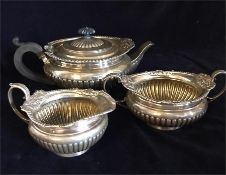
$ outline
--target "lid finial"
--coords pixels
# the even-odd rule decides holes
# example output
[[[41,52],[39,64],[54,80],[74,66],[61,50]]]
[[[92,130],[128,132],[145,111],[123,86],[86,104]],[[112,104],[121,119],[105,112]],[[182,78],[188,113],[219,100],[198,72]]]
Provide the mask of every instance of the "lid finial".
[[[95,33],[95,30],[93,28],[87,27],[82,27],[84,28],[80,28],[78,31],[78,34],[83,34],[81,35],[89,36]]]

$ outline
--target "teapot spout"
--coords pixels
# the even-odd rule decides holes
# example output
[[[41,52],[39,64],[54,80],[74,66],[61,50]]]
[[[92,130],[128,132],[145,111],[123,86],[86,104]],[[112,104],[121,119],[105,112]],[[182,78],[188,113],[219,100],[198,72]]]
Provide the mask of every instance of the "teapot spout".
[[[150,47],[154,45],[155,44],[150,41],[146,41],[148,42],[143,43],[137,51],[131,55],[131,66],[129,71],[127,72],[130,73],[132,72],[136,69],[140,62],[143,57],[144,54]]]

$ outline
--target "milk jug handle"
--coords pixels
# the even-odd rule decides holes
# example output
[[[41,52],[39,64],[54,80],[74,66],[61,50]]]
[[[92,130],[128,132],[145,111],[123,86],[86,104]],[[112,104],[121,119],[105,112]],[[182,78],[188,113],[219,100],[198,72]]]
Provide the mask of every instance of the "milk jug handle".
[[[29,123],[29,118],[21,113],[19,109],[16,106],[13,99],[13,89],[18,89],[22,90],[25,95],[25,100],[27,100],[30,96],[30,92],[26,86],[22,84],[18,83],[10,83],[10,87],[8,91],[8,99],[11,106],[14,111],[17,115],[17,116],[21,118],[24,122]]]

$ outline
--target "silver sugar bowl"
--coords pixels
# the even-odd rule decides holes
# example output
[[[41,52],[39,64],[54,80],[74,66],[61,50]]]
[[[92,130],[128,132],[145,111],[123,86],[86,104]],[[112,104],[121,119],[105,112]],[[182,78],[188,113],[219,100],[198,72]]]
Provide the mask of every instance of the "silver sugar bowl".
[[[126,102],[127,106],[137,117],[145,122],[152,127],[161,130],[174,130],[180,128],[185,125],[188,125],[195,121],[199,119],[207,112],[208,102],[213,100],[223,94],[226,89],[226,86],[219,93],[213,97],[208,97],[209,92],[216,86],[214,81],[216,76],[222,74],[226,75],[226,71],[222,70],[218,70],[213,72],[211,76],[202,73],[198,74],[185,72],[171,71],[166,71],[158,70],[156,71],[147,72],[130,75],[112,75],[105,79],[104,88],[109,78],[117,78],[128,91],[127,95],[122,101],[118,101],[119,104],[122,104],[122,102]]]

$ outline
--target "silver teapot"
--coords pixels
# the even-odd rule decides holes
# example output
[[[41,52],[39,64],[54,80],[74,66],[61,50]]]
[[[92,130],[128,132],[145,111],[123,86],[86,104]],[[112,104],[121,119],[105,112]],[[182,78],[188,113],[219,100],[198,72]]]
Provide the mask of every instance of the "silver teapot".
[[[133,55],[129,56],[127,53],[135,46],[131,38],[122,38],[106,36],[90,36],[96,32],[93,28],[84,27],[78,30],[78,33],[84,35],[78,37],[62,39],[50,42],[44,46],[44,51],[41,46],[35,43],[20,43],[18,38],[14,38],[14,44],[20,46],[16,51],[14,55],[14,64],[17,70],[24,76],[32,80],[50,84],[55,83],[62,87],[69,88],[67,87],[88,88],[98,88],[102,87],[103,80],[107,75],[112,73],[123,74],[128,74],[135,70],[147,49],[153,45],[153,43],[149,41],[145,42],[141,46]],[[47,77],[37,74],[33,72],[23,64],[22,57],[25,52],[33,52],[43,61],[44,65],[43,69]]]

